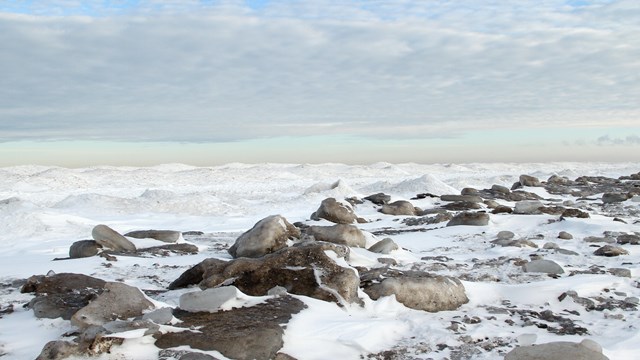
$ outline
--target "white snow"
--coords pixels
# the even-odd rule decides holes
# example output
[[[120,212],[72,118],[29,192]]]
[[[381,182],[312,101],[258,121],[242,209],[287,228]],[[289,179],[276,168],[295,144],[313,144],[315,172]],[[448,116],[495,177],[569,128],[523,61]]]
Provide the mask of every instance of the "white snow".
[[[148,291],[164,289],[185,270],[208,257],[231,258],[219,245],[231,246],[237,237],[267,215],[281,214],[291,223],[308,220],[324,198],[333,197],[340,201],[347,197],[384,192],[396,199],[409,199],[420,193],[458,194],[463,187],[489,188],[494,184],[510,187],[521,174],[531,174],[543,180],[554,174],[574,178],[581,175],[618,177],[640,171],[640,163],[456,164],[419,165],[377,163],[369,166],[274,164],[231,164],[209,168],[172,164],[144,168],[99,166],[77,169],[37,166],[0,167],[0,310],[12,304],[15,312],[0,317],[0,355],[3,359],[34,359],[48,341],[58,339],[73,326],[60,319],[36,319],[31,311],[22,307],[33,296],[19,293],[19,284],[14,282],[36,274],[78,272],[112,281],[121,281]],[[400,268],[425,270],[451,276],[466,276],[463,280],[470,302],[454,312],[427,313],[406,308],[392,296],[373,301],[361,292],[364,304],[343,306],[299,296],[309,308],[295,315],[286,327],[283,352],[300,359],[354,359],[392,349],[405,352],[408,358],[450,359],[453,352],[469,344],[495,341],[503,344],[473,355],[473,359],[500,359],[517,344],[532,342],[596,340],[610,359],[635,359],[640,351],[640,313],[620,309],[588,311],[568,298],[560,302],[559,295],[573,289],[580,297],[620,299],[640,295],[640,246],[623,245],[631,254],[618,258],[593,257],[594,246],[581,240],[588,236],[602,236],[603,231],[640,232],[637,215],[630,215],[626,225],[603,215],[554,222],[551,215],[495,215],[486,227],[427,225],[424,232],[408,232],[395,235],[371,235],[380,229],[408,229],[396,217],[380,214],[370,202],[354,206],[355,213],[371,222],[357,225],[366,233],[368,247],[388,236],[402,248],[387,255],[374,254],[364,249],[352,249],[348,261],[332,256],[342,266],[379,267],[378,257],[394,259]],[[198,255],[141,258],[121,257],[107,267],[105,259],[97,257],[56,261],[52,259],[67,257],[69,246],[75,241],[91,238],[92,227],[103,223],[121,233],[144,229],[163,229],[204,232],[205,236],[184,238],[202,249]],[[589,330],[586,335],[560,335],[522,322],[517,315],[495,313],[493,309],[512,306],[521,310],[539,311],[550,310]],[[148,359],[158,357],[152,338],[139,332],[127,332],[124,345],[97,359]],[[566,273],[555,279],[542,274],[524,274],[515,263],[518,258],[526,260],[535,252],[561,265]],[[531,239],[539,248],[496,247],[490,243],[502,229],[513,231],[518,239]],[[569,276],[571,271],[586,271],[592,266],[627,268],[633,273],[631,279],[602,274]],[[155,302],[175,307],[183,289],[152,296]],[[540,249],[549,241],[580,255],[565,255]],[[576,201],[575,197],[550,195],[540,188],[525,188],[544,197]],[[436,206],[438,199],[411,200],[414,205],[426,209]],[[139,247],[163,244],[150,239],[131,239]],[[640,211],[640,203],[633,199],[622,204],[630,211]],[[559,231],[570,231],[574,240],[556,239]],[[479,323],[463,322],[464,317],[479,317]],[[463,331],[449,329],[453,321],[462,325]],[[261,301],[247,297],[239,306]],[[504,322],[509,319],[516,322],[511,326]]]

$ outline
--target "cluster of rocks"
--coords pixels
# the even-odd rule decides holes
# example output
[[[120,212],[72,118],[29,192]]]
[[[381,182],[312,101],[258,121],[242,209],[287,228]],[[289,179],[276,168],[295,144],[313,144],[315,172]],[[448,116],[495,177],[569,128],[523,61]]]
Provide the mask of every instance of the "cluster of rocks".
[[[523,174],[511,188],[495,184],[489,189],[464,188],[460,194],[433,195],[420,193],[417,198],[432,197],[440,199],[437,208],[424,210],[405,200],[392,201],[391,196],[383,193],[341,201],[327,197],[310,217],[314,221],[326,220],[334,224],[328,226],[291,223],[281,215],[268,216],[239,236],[228,250],[231,259],[208,258],[188,269],[168,285],[167,290],[191,289],[180,296],[179,305],[174,308],[159,308],[139,289],[120,282],[111,282],[79,274],[50,274],[30,277],[22,288],[22,292],[35,294],[28,305],[37,317],[68,319],[78,330],[69,336],[72,340],[53,341],[46,345],[38,359],[63,359],[73,355],[96,355],[107,352],[124,341],[116,333],[137,329],[154,337],[162,359],[208,359],[213,357],[197,352],[215,350],[233,359],[291,359],[288,355],[279,352],[283,344],[282,338],[286,325],[293,315],[306,309],[299,297],[304,296],[345,306],[363,304],[363,294],[374,300],[393,295],[397,301],[412,309],[433,312],[457,309],[468,301],[463,284],[459,279],[416,269],[407,270],[393,267],[393,259],[380,259],[381,265],[371,268],[349,266],[352,248],[364,248],[375,254],[389,254],[400,249],[391,238],[376,239],[375,234],[362,231],[358,226],[369,221],[356,214],[355,206],[369,200],[381,214],[401,217],[401,224],[412,227],[444,223],[448,226],[486,226],[496,214],[536,215],[547,214],[558,216],[557,222],[567,218],[589,218],[589,214],[570,203],[547,199],[523,189],[530,187],[544,187],[548,193],[586,197],[603,192],[602,207],[640,196],[640,173],[627,178],[582,177],[575,180],[554,176],[545,181]],[[169,230],[137,230],[122,235],[104,224],[93,227],[92,239],[74,242],[69,249],[69,259],[100,255],[114,261],[119,256],[163,256],[169,253],[190,254],[199,252],[195,245],[181,242],[182,233]],[[544,358],[606,359],[598,345],[592,342],[572,343],[559,342],[530,346],[520,346],[507,354],[506,359],[521,360]],[[640,245],[640,234],[606,233],[601,237],[587,237],[583,242],[604,244],[594,251],[594,255],[612,257],[629,253],[621,245]],[[566,272],[559,264],[536,255],[529,261],[513,261],[526,273],[539,273],[558,276]],[[517,237],[512,231],[501,231],[492,242],[493,246],[539,248],[534,239]],[[553,242],[548,242],[538,251],[577,255]],[[131,239],[154,239],[168,244],[147,248],[138,248]],[[541,313],[532,315],[546,321],[562,323],[566,318]],[[558,242],[574,239],[570,233],[559,232]],[[263,297],[260,303],[243,306],[251,297]],[[566,294],[575,302],[590,302],[572,294]],[[619,276],[631,276],[620,269],[609,269]],[[496,200],[513,202],[514,206],[501,205]],[[183,350],[184,345],[195,351]]]

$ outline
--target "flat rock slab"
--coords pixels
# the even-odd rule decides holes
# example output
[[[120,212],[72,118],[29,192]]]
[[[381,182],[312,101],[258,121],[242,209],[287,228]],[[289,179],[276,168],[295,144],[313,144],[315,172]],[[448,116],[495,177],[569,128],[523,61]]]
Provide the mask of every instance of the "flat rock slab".
[[[136,252],[136,248],[134,244],[122,235],[106,225],[101,224],[94,227],[92,231],[92,236],[95,241],[102,246],[116,251],[131,252]]]
[[[563,342],[554,342],[543,344],[517,347],[511,351],[505,356],[505,360],[546,360],[550,359],[583,360],[608,360],[609,358],[603,355],[602,352],[579,343]]]
[[[124,236],[133,237],[133,238],[142,239],[148,238],[153,239],[160,241],[169,243],[173,243],[177,242],[180,238],[181,234],[179,231],[167,230],[137,230],[126,233]]]
[[[306,307],[303,302],[290,296],[283,296],[270,299],[263,303],[250,307],[237,308],[228,311],[210,312],[189,312],[176,309],[173,314],[177,319],[183,321],[176,326],[188,329],[199,329],[195,331],[187,331],[157,335],[156,346],[162,349],[184,346],[207,351],[213,350],[218,351],[228,358],[243,360],[258,359],[273,359],[283,344],[282,336],[284,332],[282,325],[287,324],[293,315],[301,311]]]
[[[471,226],[484,226],[488,225],[490,218],[489,214],[485,213],[477,212],[463,212],[456,215],[448,222],[446,226],[458,226],[462,225]]]

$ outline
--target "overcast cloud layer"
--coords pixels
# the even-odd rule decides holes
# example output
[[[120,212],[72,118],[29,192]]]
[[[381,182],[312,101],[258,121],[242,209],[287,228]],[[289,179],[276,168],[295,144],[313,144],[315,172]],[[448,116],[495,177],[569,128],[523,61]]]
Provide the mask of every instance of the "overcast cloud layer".
[[[519,1],[317,1],[190,2],[182,1],[116,1],[104,6],[103,2],[37,1],[30,5],[0,4],[0,72],[0,141],[43,140],[191,141],[196,142],[227,141],[282,136],[341,134],[377,138],[448,138],[472,131],[499,128],[550,128],[637,127],[640,120],[640,5],[636,0],[598,1],[523,0]],[[601,144],[616,142],[603,137]],[[623,141],[636,142],[635,136]]]

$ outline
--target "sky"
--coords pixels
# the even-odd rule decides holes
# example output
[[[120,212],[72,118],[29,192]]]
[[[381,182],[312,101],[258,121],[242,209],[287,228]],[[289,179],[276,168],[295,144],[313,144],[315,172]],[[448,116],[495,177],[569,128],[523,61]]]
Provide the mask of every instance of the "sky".
[[[221,1],[213,0],[3,0],[0,9],[0,166],[31,164],[67,166],[114,165],[144,166],[165,163],[212,165],[234,162],[343,163],[408,162],[427,163],[585,161],[640,161],[640,3],[636,0],[421,0],[289,0]]]

